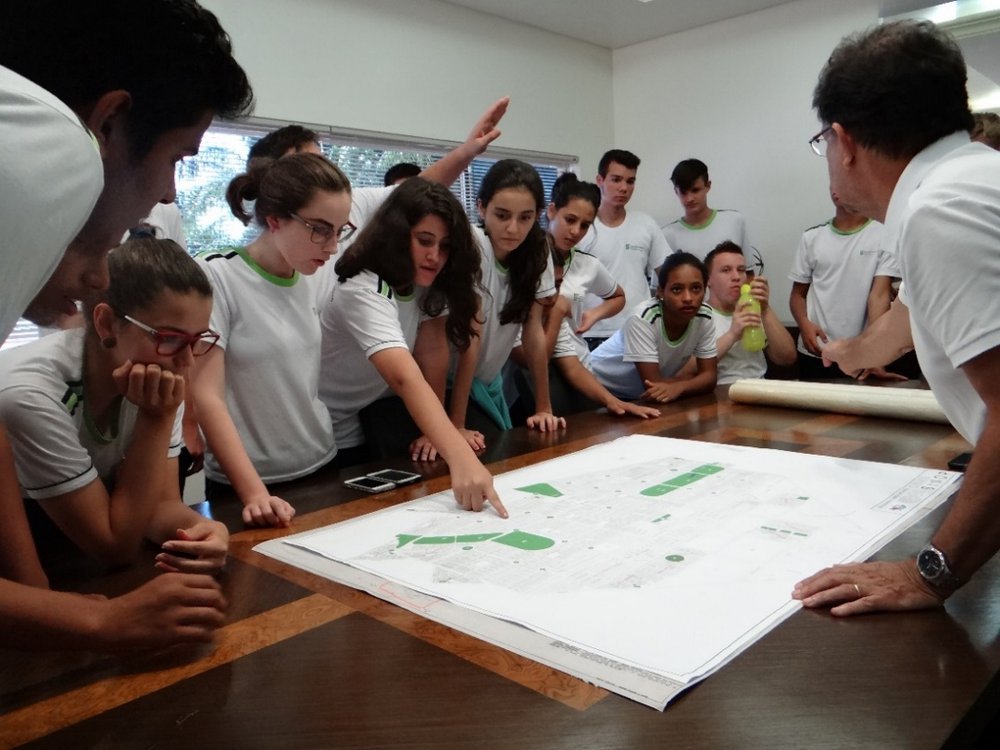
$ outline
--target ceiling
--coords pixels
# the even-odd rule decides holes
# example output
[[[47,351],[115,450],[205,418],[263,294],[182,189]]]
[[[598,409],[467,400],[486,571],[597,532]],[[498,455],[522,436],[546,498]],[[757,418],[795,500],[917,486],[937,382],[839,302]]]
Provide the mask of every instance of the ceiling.
[[[636,0],[444,0],[450,3],[612,49],[630,45],[784,4],[791,0],[653,0],[647,3]]]
[[[443,0],[450,3],[611,49],[627,46],[788,3],[794,0],[652,0],[646,3],[639,0]],[[1000,33],[995,24],[987,34],[983,28],[967,36],[956,33],[970,68],[969,93],[974,107],[1000,110]],[[923,15],[936,0],[880,0],[879,11],[882,18],[904,15]],[[963,0],[950,4],[966,6],[972,12],[995,9],[996,3],[983,0]]]

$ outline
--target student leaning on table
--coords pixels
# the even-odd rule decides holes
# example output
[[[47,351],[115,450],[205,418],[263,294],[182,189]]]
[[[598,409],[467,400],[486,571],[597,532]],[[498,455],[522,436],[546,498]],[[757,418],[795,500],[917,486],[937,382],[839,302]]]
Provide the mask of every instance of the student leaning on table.
[[[19,480],[24,492],[81,551],[112,566],[133,563],[144,538],[162,546],[155,567],[170,572],[215,572],[225,564],[229,536],[226,527],[183,504],[177,470],[186,375],[195,358],[212,349],[219,335],[207,329],[213,295],[207,278],[193,259],[173,241],[144,238],[128,241],[109,253],[109,288],[90,298],[85,305],[86,327],[68,329],[0,354],[0,420],[7,428]]]
[[[835,615],[939,606],[1000,549],[1000,462],[1000,326],[1000,153],[968,139],[973,122],[968,106],[965,63],[955,41],[931,23],[896,22],[842,40],[822,71],[813,97],[823,128],[810,142],[827,160],[832,188],[851,209],[885,223],[887,238],[898,253],[903,282],[899,300],[857,339],[828,343],[823,356],[847,372],[885,364],[910,347],[915,348],[922,370],[950,421],[976,448],[962,486],[941,525],[915,559],[833,566],[797,584],[792,595],[810,607],[832,605]]]
[[[213,115],[238,117],[251,109],[253,94],[243,71],[232,57],[229,39],[212,14],[187,0],[78,0],[72,4],[46,0],[11,0],[4,5],[4,23],[0,25],[0,64],[18,76],[0,75],[0,190],[5,190],[0,207],[4,237],[0,246],[0,321],[14,320],[28,308],[39,321],[75,306],[74,300],[107,284],[106,254],[128,228],[135,225],[158,200],[174,197],[173,170],[178,158],[195,151]],[[5,528],[0,560],[0,645],[7,647],[103,649],[165,646],[182,641],[207,640],[224,619],[225,600],[217,583],[207,575],[167,573],[115,599],[51,591],[30,538],[5,430],[0,427],[0,512]],[[29,306],[20,293],[28,288],[35,297]],[[47,253],[51,261],[39,264],[35,253]]]

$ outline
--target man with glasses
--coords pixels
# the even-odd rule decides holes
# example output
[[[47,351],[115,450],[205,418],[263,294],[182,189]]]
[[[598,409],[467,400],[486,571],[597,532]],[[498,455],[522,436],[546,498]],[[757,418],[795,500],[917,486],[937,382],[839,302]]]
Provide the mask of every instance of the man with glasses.
[[[843,373],[836,367],[825,367],[821,361],[822,347],[831,340],[854,337],[889,309],[892,281],[900,275],[894,251],[887,247],[882,225],[845,208],[836,193],[830,192],[836,210],[834,217],[825,223],[807,229],[801,237],[789,275],[793,285],[789,301],[790,310],[799,328],[798,354],[799,378],[805,380],[820,380],[842,377]],[[906,379],[877,368],[870,374],[888,379]],[[822,139],[813,143],[815,149],[823,149],[826,142]]]
[[[847,372],[885,363],[914,346],[923,372],[953,426],[976,447],[964,481],[946,517],[926,545],[909,560],[833,566],[797,584],[792,595],[809,607],[831,606],[835,615],[939,606],[1000,549],[1000,326],[1000,153],[968,138],[973,125],[966,87],[967,68],[955,41],[931,23],[895,22],[846,39],[833,52],[820,75],[813,101],[824,127],[812,142],[824,141],[832,190],[849,209],[884,222],[889,246],[897,250],[903,281],[898,301],[857,339],[829,342],[822,354]]]

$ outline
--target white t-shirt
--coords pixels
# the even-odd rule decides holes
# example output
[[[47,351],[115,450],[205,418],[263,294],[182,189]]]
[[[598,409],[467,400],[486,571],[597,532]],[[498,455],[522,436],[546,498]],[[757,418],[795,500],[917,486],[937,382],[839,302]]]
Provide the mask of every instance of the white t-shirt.
[[[763,378],[767,369],[767,361],[763,351],[751,352],[746,350],[742,345],[741,341],[737,340],[724,355],[719,358],[717,365],[717,385],[727,385],[741,379],[756,379]],[[727,313],[709,306],[715,330],[716,341],[728,332],[732,325],[732,313]]]
[[[346,242],[338,244],[338,255],[347,250],[354,242],[395,188],[395,185],[386,187],[363,187],[353,188],[351,192],[352,203],[348,220],[358,228]],[[319,286],[318,298],[324,302],[328,300],[337,281],[337,275],[335,271],[335,257],[314,273],[316,282]]]
[[[37,499],[57,497],[85,487],[98,478],[112,486],[116,469],[126,455],[134,432],[139,407],[122,398],[116,422],[103,434],[97,429],[85,407],[83,367],[84,328],[59,332],[24,346],[0,354],[0,421],[7,426],[19,482],[25,496]],[[166,458],[174,458],[180,453],[183,409],[181,405],[176,417]]]
[[[877,276],[899,277],[900,272],[895,254],[887,243],[883,225],[871,220],[858,229],[847,232],[837,229],[829,222],[807,229],[802,236],[788,277],[795,282],[810,284],[806,300],[808,318],[825,331],[831,340],[857,336],[865,327],[867,320],[867,303],[873,280]],[[809,355],[799,335],[798,351]]]
[[[740,246],[748,260],[752,258],[752,251],[746,229],[744,216],[738,211],[727,209],[713,209],[708,222],[696,227],[688,224],[682,217],[662,227],[662,234],[675,252],[689,252],[703,261],[708,254],[724,241],[730,241]]]
[[[508,323],[501,325],[499,317],[510,296],[509,270],[496,261],[489,238],[480,227],[473,226],[472,231],[481,252],[482,286],[485,292],[480,289],[483,319],[482,342],[475,377],[485,383],[490,383],[497,377],[515,345],[519,333],[522,327],[520,323]],[[551,256],[546,253],[547,264],[537,284],[535,298],[543,299],[555,293],[554,275]]]
[[[319,366],[321,339],[317,280],[312,276],[274,277],[254,262],[243,248],[228,248],[221,252],[210,251],[197,257],[213,286],[214,298],[210,327],[221,335],[218,344],[225,352],[225,385],[227,406],[244,446],[258,474],[265,483],[286,481],[307,475],[328,462],[337,453],[329,415],[318,394]],[[206,476],[214,481],[228,481],[213,453],[207,450],[205,461]]]
[[[576,334],[584,313],[586,298],[590,295],[605,299],[613,295],[618,286],[616,280],[596,257],[574,248],[567,259],[558,291],[559,296],[569,300],[571,307],[571,316],[562,319],[556,345],[563,349],[558,340],[568,336],[574,349],[582,360],[589,349],[583,337]]]
[[[915,156],[904,170],[892,194],[886,217],[888,244],[898,252],[903,281],[900,298],[908,307],[912,334],[921,369],[951,423],[971,443],[976,444],[985,424],[986,406],[959,367],[1000,344],[1000,153],[978,143],[969,143],[968,133],[960,132],[941,139]]]
[[[186,253],[188,249],[183,223],[183,218],[176,203],[158,203],[153,206],[148,216],[141,220],[138,224],[152,227],[155,238],[174,240]],[[122,237],[122,242],[126,241],[131,233],[131,229]]]
[[[53,272],[69,244],[82,229],[103,189],[103,164],[94,139],[73,111],[50,93],[6,68],[0,66],[0,223],[3,233],[0,249],[0,344],[7,337],[19,318]]]
[[[634,308],[625,326],[592,352],[591,368],[597,379],[617,397],[627,400],[638,399],[646,389],[634,364],[640,362],[657,363],[662,377],[669,378],[676,374],[693,355],[700,359],[714,358],[717,354],[715,331],[709,307],[704,304],[678,340],[670,340],[662,321],[661,302],[657,299],[650,299]]]
[[[626,298],[625,308],[619,314],[598,322],[586,335],[597,338],[610,336],[624,325],[632,308],[651,297],[651,286],[656,286],[655,272],[672,251],[653,219],[640,211],[628,210],[622,224],[610,228],[597,218],[579,245],[580,250],[589,253],[598,259],[622,288]],[[585,308],[594,307],[601,302],[600,298],[593,296],[588,298]]]
[[[370,360],[373,355],[386,349],[400,348],[412,351],[423,316],[419,307],[420,289],[408,296],[401,296],[373,272],[366,270],[336,285],[331,298],[322,310],[321,322],[323,334],[320,385],[320,396],[329,411],[338,448],[349,448],[365,443],[358,414],[360,410],[391,391]]]

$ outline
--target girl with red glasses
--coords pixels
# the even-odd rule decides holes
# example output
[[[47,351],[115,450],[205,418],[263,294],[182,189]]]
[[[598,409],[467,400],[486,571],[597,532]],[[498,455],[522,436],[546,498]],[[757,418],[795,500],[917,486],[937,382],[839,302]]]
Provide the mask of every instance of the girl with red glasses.
[[[184,504],[179,490],[178,460],[186,376],[195,358],[212,349],[218,336],[209,329],[213,290],[197,264],[174,241],[150,239],[131,240],[108,254],[109,288],[86,306],[88,326],[56,333],[0,355],[0,422],[7,426],[22,493],[83,551],[113,566],[133,560],[144,538],[162,547],[155,564],[162,571],[211,572],[223,567],[228,549],[228,532],[223,524],[208,520]]]

